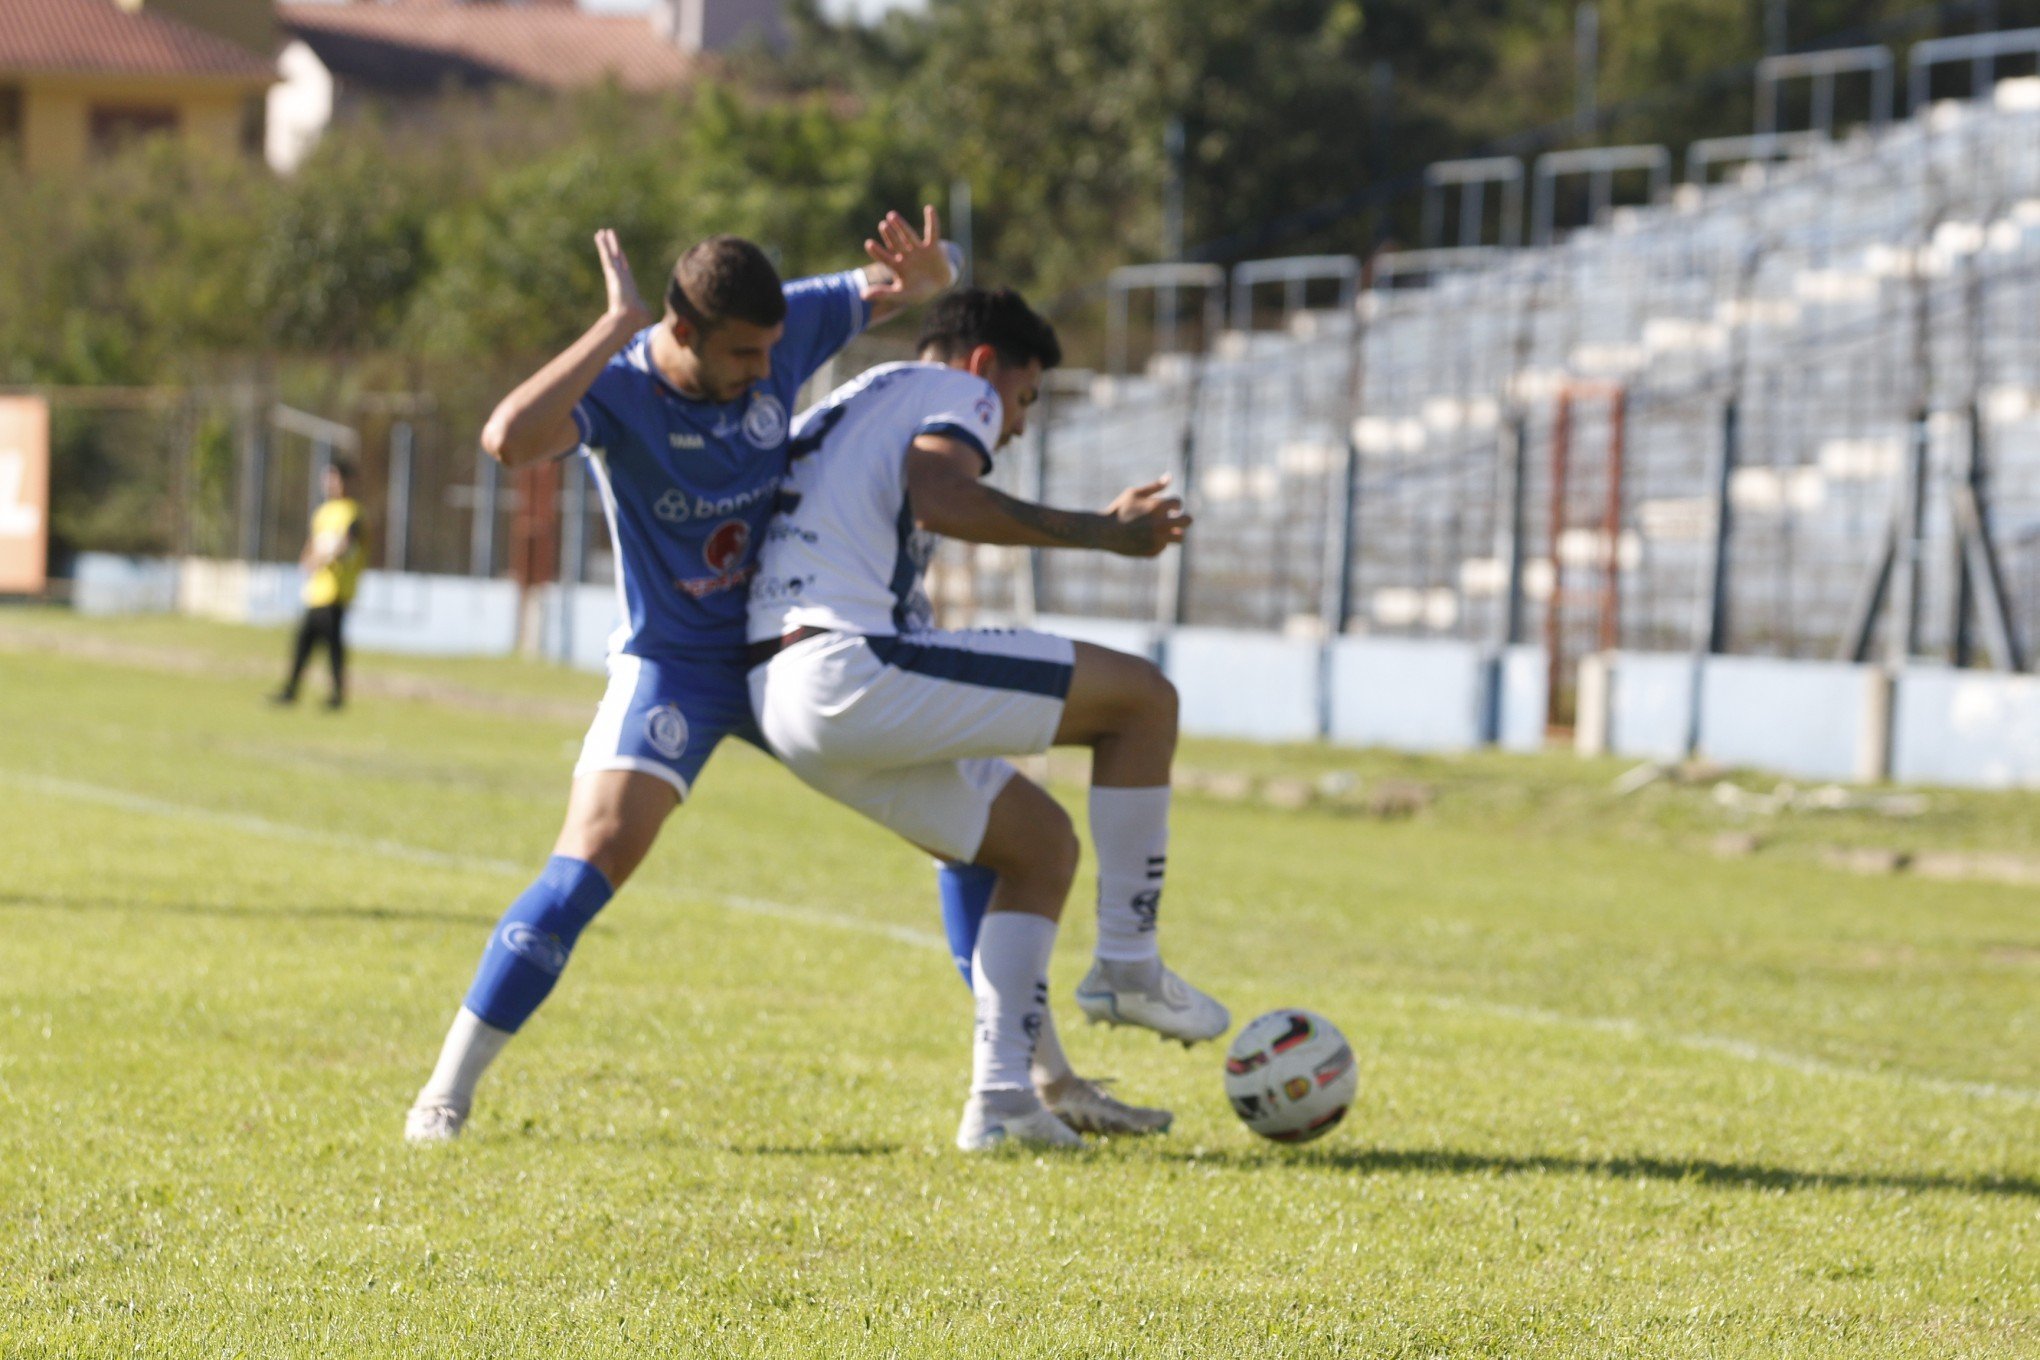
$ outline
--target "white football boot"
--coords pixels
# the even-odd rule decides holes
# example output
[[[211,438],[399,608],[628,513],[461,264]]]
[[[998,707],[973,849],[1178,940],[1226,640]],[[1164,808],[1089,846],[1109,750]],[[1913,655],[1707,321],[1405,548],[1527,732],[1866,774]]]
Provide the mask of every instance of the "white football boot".
[[[1040,1104],[1020,1115],[994,1115],[988,1111],[983,1097],[974,1094],[968,1101],[956,1137],[956,1145],[963,1151],[986,1151],[1008,1142],[1033,1146],[1061,1148],[1081,1148],[1085,1143],[1078,1133]]]
[[[1222,1035],[1230,1026],[1229,1010],[1218,1001],[1185,982],[1156,959],[1137,961],[1098,960],[1074,993],[1082,1011],[1093,1022],[1144,1027],[1189,1046]]]
[[[406,1142],[415,1145],[427,1145],[453,1142],[460,1136],[468,1115],[467,1111],[442,1101],[421,1102],[409,1109],[406,1117],[404,1137]]]
[[[1103,1135],[1137,1135],[1167,1132],[1173,1121],[1173,1113],[1165,1109],[1134,1106],[1118,1100],[1103,1089],[1103,1084],[1071,1073],[1053,1082],[1037,1088],[1048,1110],[1068,1126],[1080,1133]]]

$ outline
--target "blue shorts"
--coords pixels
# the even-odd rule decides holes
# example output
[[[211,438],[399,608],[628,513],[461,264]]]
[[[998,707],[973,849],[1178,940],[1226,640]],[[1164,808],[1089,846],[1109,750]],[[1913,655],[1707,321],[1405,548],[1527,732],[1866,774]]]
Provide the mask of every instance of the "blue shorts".
[[[633,770],[665,779],[685,798],[703,765],[724,736],[733,736],[767,750],[753,717],[743,661],[647,657],[616,652],[608,660],[609,683],[574,769],[575,777],[601,770]]]

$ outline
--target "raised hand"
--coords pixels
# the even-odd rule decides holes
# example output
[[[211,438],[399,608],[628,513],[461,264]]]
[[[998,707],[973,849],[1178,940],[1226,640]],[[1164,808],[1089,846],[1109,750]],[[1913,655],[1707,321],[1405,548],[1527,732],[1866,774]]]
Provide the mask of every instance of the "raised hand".
[[[1172,479],[1168,473],[1151,482],[1124,490],[1104,510],[1105,515],[1118,522],[1122,530],[1108,546],[1111,551],[1127,556],[1150,557],[1158,555],[1170,545],[1182,542],[1193,517],[1183,512],[1181,498],[1164,494]]]
[[[604,228],[596,232],[594,238],[607,292],[607,315],[630,321],[635,330],[651,324],[654,317],[641,295],[615,230]]]
[[[917,236],[908,222],[897,212],[891,212],[877,225],[878,238],[865,240],[865,251],[879,268],[876,279],[868,270],[863,296],[868,303],[884,302],[894,309],[914,305],[934,297],[954,284],[958,275],[946,243],[942,240],[936,208],[925,204],[922,231]]]

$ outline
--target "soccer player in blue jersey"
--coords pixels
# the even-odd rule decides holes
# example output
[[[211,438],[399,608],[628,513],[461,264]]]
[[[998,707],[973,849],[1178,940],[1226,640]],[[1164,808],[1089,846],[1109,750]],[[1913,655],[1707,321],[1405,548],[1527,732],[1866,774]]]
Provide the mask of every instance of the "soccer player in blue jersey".
[[[784,284],[758,246],[730,235],[708,238],[683,253],[666,285],[663,317],[646,307],[614,232],[595,235],[608,298],[601,320],[500,402],[482,433],[487,452],[513,469],[583,451],[599,488],[615,547],[623,624],[611,641],[608,687],[576,765],[565,821],[546,866],[497,923],[432,1074],[406,1117],[406,1138],[439,1143],[459,1136],[483,1071],[551,991],[579,935],[646,856],[668,814],[686,797],[708,756],[726,734],[758,743],[745,680],[747,585],[787,462],[788,415],[800,386],[859,331],[949,288],[957,272],[931,206],[919,232],[891,213],[866,244],[867,267]]]

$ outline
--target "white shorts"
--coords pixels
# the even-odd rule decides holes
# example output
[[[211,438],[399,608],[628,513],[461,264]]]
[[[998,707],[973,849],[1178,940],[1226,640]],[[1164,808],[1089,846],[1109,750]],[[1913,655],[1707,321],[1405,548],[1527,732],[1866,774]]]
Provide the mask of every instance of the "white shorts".
[[[1026,631],[924,631],[899,638],[830,633],[799,642],[750,672],[751,702],[769,746],[804,782],[936,854],[966,862],[975,858],[992,803],[1015,771],[1001,756],[1040,753],[1053,743],[1074,669],[1074,644],[1066,638]]]

